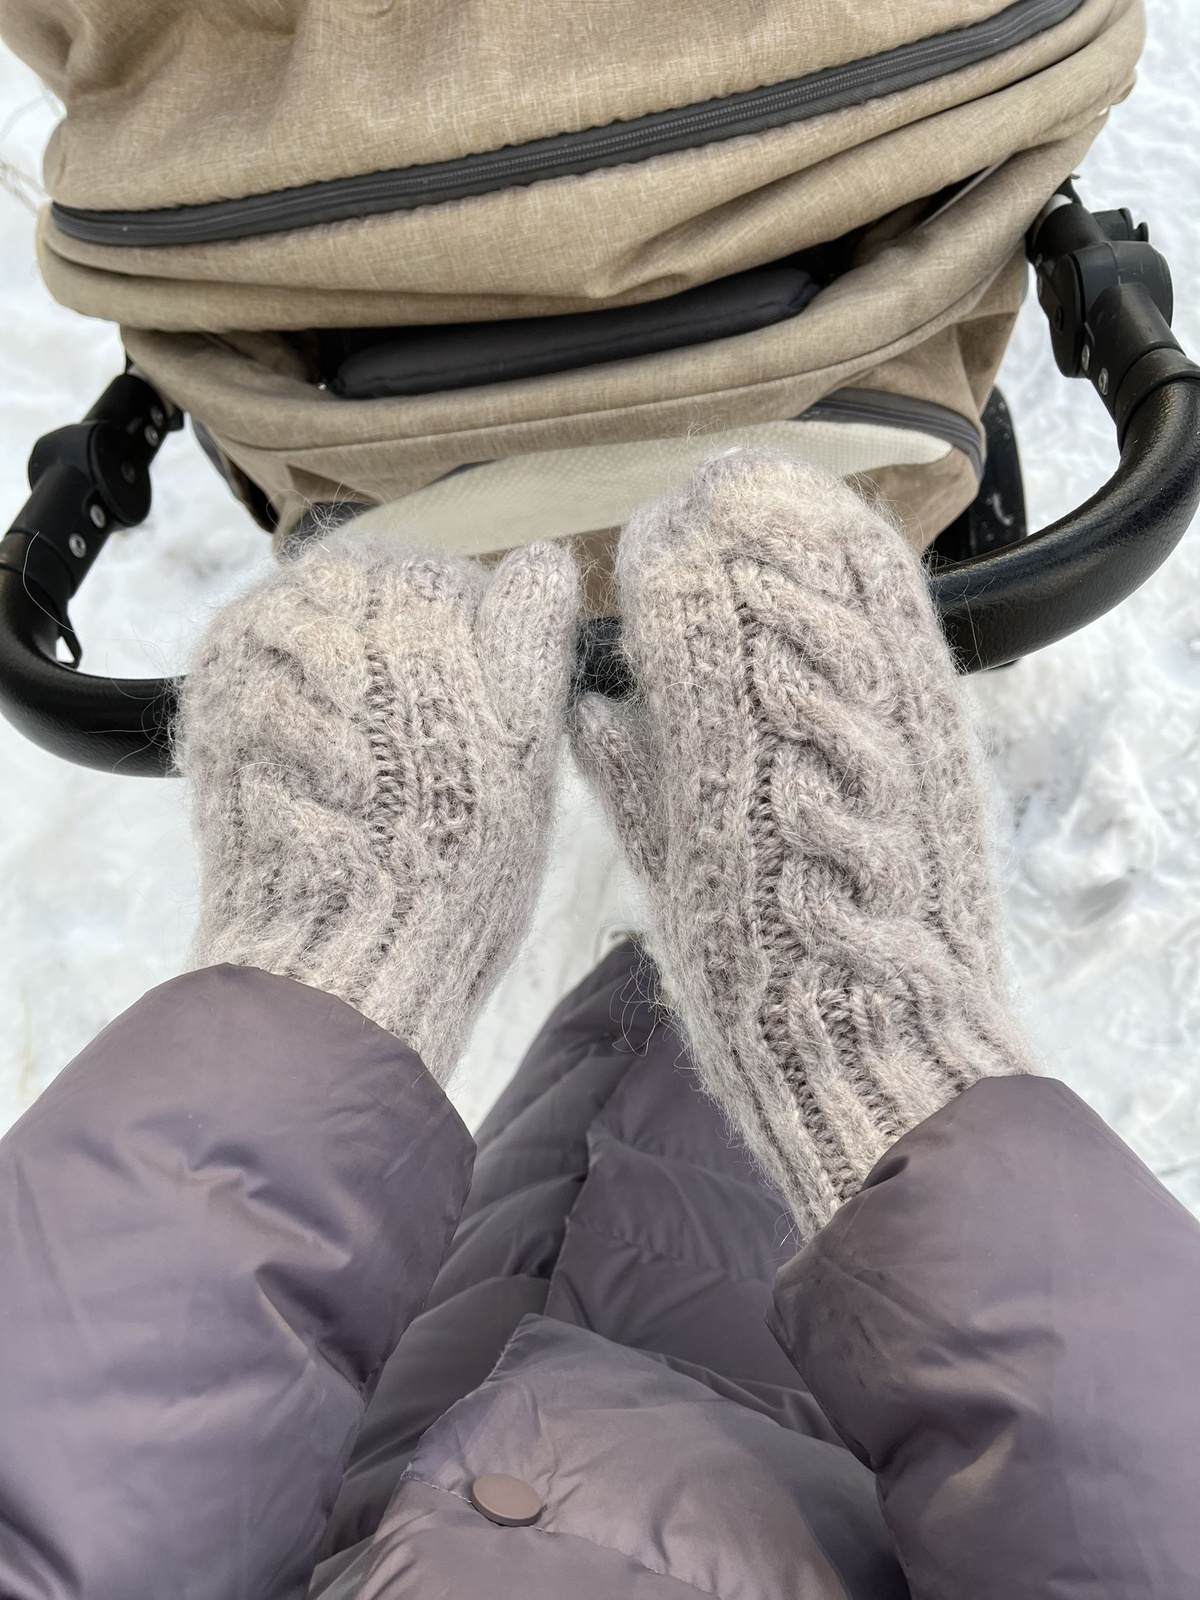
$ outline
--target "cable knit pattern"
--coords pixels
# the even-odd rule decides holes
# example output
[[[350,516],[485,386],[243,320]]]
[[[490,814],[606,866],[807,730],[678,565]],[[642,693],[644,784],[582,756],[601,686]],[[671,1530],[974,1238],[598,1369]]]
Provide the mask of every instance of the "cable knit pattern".
[[[262,968],[338,995],[417,1050],[439,1081],[447,1081],[474,1018],[526,932],[543,865],[557,751],[562,730],[578,601],[575,569],[565,550],[541,543],[510,554],[491,577],[473,562],[415,554],[384,532],[349,528],[314,543],[214,619],[187,677],[178,738],[179,763],[190,782],[201,873],[201,911],[192,964],[231,963]]]
[[[650,879],[658,954],[701,1073],[808,1234],[829,1218],[897,1138],[980,1077],[1031,1069],[1002,992],[996,902],[979,760],[961,693],[917,563],[900,535],[841,482],[802,465],[758,453],[736,452],[708,462],[682,494],[637,512],[624,533],[619,564],[625,645],[643,698],[620,706],[590,696],[577,710],[575,741],[579,760],[597,782],[635,864]]]

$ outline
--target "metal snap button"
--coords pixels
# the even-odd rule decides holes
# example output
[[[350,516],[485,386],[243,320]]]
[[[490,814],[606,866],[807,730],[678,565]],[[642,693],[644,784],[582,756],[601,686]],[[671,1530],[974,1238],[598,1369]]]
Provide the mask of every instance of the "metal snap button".
[[[529,1526],[538,1519],[544,1508],[536,1492],[520,1479],[502,1474],[486,1474],[476,1478],[470,1486],[469,1495],[473,1507],[491,1521],[501,1526]]]

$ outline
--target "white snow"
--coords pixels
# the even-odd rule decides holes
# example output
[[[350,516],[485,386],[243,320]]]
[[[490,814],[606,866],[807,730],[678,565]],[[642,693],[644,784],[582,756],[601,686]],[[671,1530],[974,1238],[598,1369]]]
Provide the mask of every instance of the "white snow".
[[[972,686],[995,756],[1013,973],[1048,1069],[1070,1082],[1122,1133],[1186,1203],[1200,1212],[1200,539],[1195,528],[1160,574],[1122,607],[1078,636]],[[180,971],[194,912],[195,883],[179,785],[89,773],[45,756],[0,722],[0,1129],[12,1122],[83,1043],[149,986]],[[265,539],[230,498],[188,434],[169,441],[155,476],[155,513],[145,526],[112,540],[73,610],[91,670],[143,674],[177,670],[206,615],[269,561]],[[22,503],[27,452],[40,433],[78,417],[122,364],[115,331],[54,306],[38,281],[32,252],[34,178],[55,111],[30,73],[0,48],[0,529]],[[1200,10],[1193,0],[1149,0],[1150,40],[1138,90],[1114,115],[1083,168],[1083,193],[1097,206],[1128,205],[1147,220],[1175,270],[1180,338],[1200,352]],[[469,1123],[478,1121],[551,1003],[589,968],[608,931],[640,922],[639,898],[592,803],[569,775],[546,889],[531,939],[482,1020],[453,1092]],[[1111,427],[1089,388],[1058,377],[1039,313],[1030,297],[1001,377],[1021,435],[1031,516],[1041,524],[1089,496],[1116,461]]]

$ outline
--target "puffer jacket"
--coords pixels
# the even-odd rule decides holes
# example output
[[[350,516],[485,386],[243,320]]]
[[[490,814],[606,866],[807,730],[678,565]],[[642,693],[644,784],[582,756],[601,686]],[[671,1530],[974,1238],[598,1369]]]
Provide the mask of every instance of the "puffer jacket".
[[[679,1038],[653,1001],[653,973],[626,944],[559,1006],[474,1142],[416,1056],[337,999],[255,970],[217,967],[166,983],[108,1027],[0,1143],[0,1594],[7,1600],[294,1600],[568,1600],[926,1600],[1199,1596],[1200,1228],[1090,1110],[1052,1079],[983,1081],[900,1141],[838,1217],[797,1254],[782,1209],[696,1088]],[[504,1522],[494,1475],[519,1481],[521,1525]]]

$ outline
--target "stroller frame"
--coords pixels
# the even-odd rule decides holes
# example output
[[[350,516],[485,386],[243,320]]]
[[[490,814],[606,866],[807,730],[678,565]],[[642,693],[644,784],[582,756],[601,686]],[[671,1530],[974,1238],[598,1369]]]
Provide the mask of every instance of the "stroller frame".
[[[1127,210],[1091,214],[1068,181],[1051,199],[1027,235],[1026,244],[1060,372],[1089,379],[1115,422],[1121,461],[1111,479],[1082,506],[1036,534],[1026,536],[1015,439],[997,392],[985,412],[990,462],[975,503],[936,540],[926,556],[932,597],[959,668],[968,673],[1004,665],[1071,634],[1125,599],[1160,566],[1185,532],[1200,502],[1200,372],[1170,332],[1173,303],[1169,268]],[[182,680],[97,677],[78,672],[83,650],[69,619],[68,606],[113,530],[143,522],[151,505],[150,467],[167,433],[181,428],[184,415],[132,370],[115,379],[83,420],[40,438],[29,459],[30,496],[0,544],[0,712],[35,744],[78,765],[127,775],[160,776],[173,772],[171,732]],[[587,623],[579,639],[575,688],[622,696],[634,690],[619,644],[618,618]],[[69,665],[56,659],[60,640],[73,658]]]

